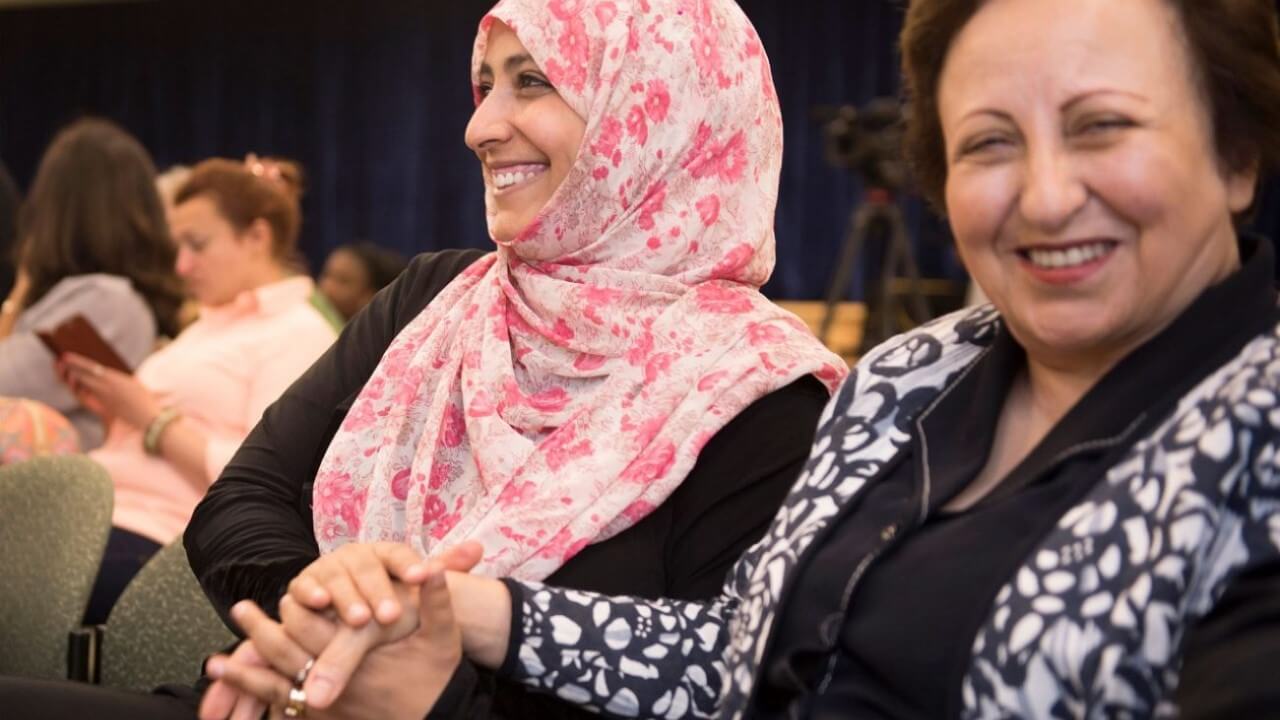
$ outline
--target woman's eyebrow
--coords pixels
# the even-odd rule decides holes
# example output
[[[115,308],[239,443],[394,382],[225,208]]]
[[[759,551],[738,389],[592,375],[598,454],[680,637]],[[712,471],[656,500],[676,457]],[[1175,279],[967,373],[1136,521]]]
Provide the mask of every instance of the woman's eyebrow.
[[[502,63],[505,72],[509,73],[513,72],[521,66],[527,63],[533,62],[533,58],[528,53],[509,56]],[[488,63],[482,63],[479,70],[479,74],[493,75],[493,71],[491,67]]]
[[[533,61],[532,57],[528,53],[510,56],[503,63],[504,70],[508,72],[512,72],[516,69],[525,64]]]
[[[1143,102],[1150,102],[1148,97],[1138,92],[1115,88],[1104,87],[1081,92],[1075,95],[1062,104],[1061,111],[1067,111],[1093,97],[1111,95],[1116,95]]]

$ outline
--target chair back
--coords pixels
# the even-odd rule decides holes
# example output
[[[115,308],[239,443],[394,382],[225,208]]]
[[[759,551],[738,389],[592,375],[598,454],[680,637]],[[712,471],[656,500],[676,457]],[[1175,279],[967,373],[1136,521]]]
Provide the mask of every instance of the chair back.
[[[81,454],[55,457],[40,457],[0,468],[0,631],[0,674],[51,679],[67,677],[68,633],[80,627],[111,527],[113,492],[111,478],[101,466]]]
[[[223,624],[205,596],[189,566],[182,540],[178,538],[155,554],[131,581],[111,611],[101,639],[99,678],[101,684],[123,689],[149,691],[162,684],[173,683],[190,684],[200,676],[203,658],[227,648],[236,638]]]

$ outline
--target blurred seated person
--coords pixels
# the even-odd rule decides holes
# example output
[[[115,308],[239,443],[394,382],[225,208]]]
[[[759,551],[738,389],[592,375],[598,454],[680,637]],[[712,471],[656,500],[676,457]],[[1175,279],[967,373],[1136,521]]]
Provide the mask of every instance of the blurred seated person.
[[[162,202],[166,217],[172,212],[174,198],[178,190],[190,175],[192,169],[188,166],[179,164],[172,166],[159,174],[155,183]],[[178,317],[179,330],[187,327],[197,319],[199,314],[199,303],[188,294],[179,310]],[[173,338],[161,338],[157,346],[157,350]]]
[[[87,410],[57,377],[53,354],[36,335],[37,331],[48,331],[76,315],[83,315],[128,366],[136,368],[155,346],[158,337],[178,334],[177,312],[182,300],[182,283],[174,273],[175,250],[155,186],[155,171],[148,153],[132,136],[108,121],[89,119],[74,123],[58,134],[44,155],[20,217],[17,282],[0,308],[0,395],[38,399],[69,418],[78,431],[83,450],[99,446],[105,433],[100,417]]]
[[[79,440],[74,428],[66,418],[48,406],[37,401],[22,398],[0,397],[0,465],[15,464],[37,456],[79,453]]]
[[[178,246],[176,269],[202,307],[199,319],[141,365],[134,376],[123,374],[72,353],[61,363],[65,381],[110,425],[105,443],[91,456],[107,468],[115,484],[114,528],[85,621],[101,623],[125,584],[155,551],[181,533],[191,511],[261,415],[263,410],[331,344],[336,333],[308,302],[315,286],[309,277],[293,274],[291,265],[300,221],[296,195],[252,173],[240,162],[218,159],[201,162],[177,193],[169,221]]]
[[[354,244],[339,246],[328,256],[318,283],[319,289],[339,313],[348,320],[367,305],[376,293],[391,283],[407,267],[407,260],[400,254],[371,242],[366,241]]]
[[[248,153],[244,160],[245,167],[254,175],[297,197],[300,203],[305,189],[305,176],[300,165],[290,159],[277,156],[259,156],[254,153]],[[347,321],[317,286],[310,296],[309,301],[315,310],[321,314],[336,332],[340,332]],[[309,274],[307,261],[296,249],[289,263],[293,271],[298,273]]]
[[[11,291],[16,277],[16,255],[17,217],[20,204],[20,194],[6,166],[0,160],[0,297],[7,297]]]

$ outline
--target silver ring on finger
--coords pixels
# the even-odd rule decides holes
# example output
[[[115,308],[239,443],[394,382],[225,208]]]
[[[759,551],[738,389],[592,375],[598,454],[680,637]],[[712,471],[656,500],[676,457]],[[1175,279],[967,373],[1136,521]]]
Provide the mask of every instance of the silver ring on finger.
[[[301,687],[295,686],[290,688],[288,696],[288,702],[283,711],[284,717],[295,718],[305,717],[306,711],[306,693]]]

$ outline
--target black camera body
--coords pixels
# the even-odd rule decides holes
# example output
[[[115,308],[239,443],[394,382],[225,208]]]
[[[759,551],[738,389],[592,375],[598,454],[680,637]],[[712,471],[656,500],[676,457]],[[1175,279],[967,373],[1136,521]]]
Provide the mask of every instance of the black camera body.
[[[814,117],[824,124],[825,152],[827,162],[833,166],[849,169],[861,176],[867,186],[897,194],[906,187],[908,172],[902,155],[903,117],[900,101],[892,98],[876,98],[860,109],[848,104],[840,107],[820,106],[813,109]]]

